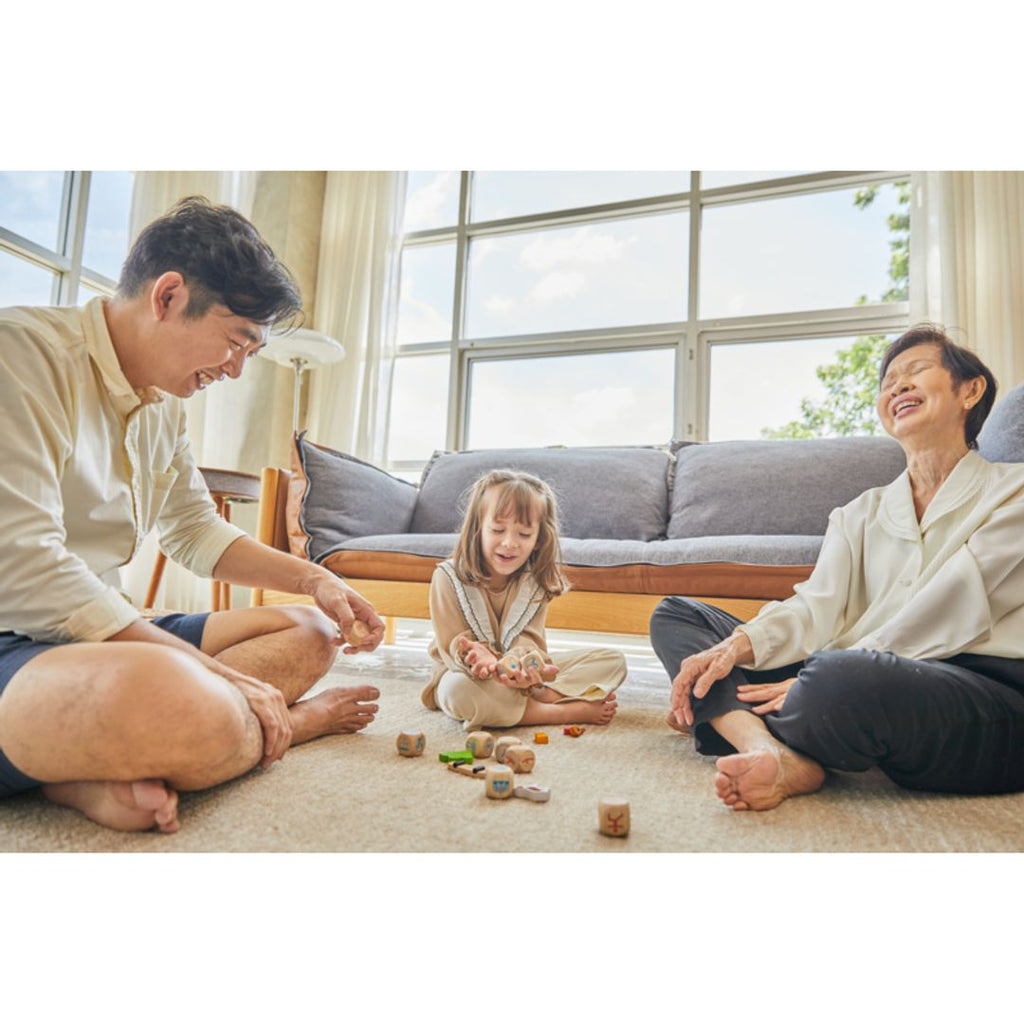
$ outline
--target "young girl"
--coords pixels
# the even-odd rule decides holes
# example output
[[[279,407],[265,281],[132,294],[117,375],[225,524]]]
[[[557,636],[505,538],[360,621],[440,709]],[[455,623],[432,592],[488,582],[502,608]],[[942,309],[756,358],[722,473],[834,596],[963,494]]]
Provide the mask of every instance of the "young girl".
[[[498,469],[478,479],[471,490],[469,504],[454,556],[438,565],[432,577],[429,604],[435,637],[428,652],[437,664],[434,676],[421,695],[424,704],[463,721],[466,729],[503,726],[610,722],[617,709],[614,692],[626,676],[625,658],[614,650],[596,649],[554,660],[547,653],[544,626],[548,601],[569,589],[561,569],[555,497],[546,482],[526,473]]]

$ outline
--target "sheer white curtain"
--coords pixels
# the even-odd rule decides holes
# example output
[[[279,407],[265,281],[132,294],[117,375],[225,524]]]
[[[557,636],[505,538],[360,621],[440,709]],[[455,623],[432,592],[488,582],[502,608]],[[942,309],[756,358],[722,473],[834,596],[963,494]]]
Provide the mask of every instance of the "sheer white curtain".
[[[307,423],[310,439],[378,464],[385,454],[388,402],[394,346],[395,315],[406,175],[402,172],[328,172],[325,188],[313,327],[341,341],[347,350],[344,361],[312,371]]]
[[[913,240],[916,273],[911,274],[911,321],[932,320],[951,330],[956,340],[975,350],[996,375],[1000,397],[1024,380],[1024,172],[924,172],[914,177]]]

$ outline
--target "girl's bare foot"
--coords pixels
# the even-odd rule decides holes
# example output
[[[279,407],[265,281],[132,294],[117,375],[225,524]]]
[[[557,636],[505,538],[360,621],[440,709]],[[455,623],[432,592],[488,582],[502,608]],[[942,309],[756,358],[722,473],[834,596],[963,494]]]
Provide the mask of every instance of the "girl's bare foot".
[[[617,710],[617,695],[613,692],[601,700],[590,701],[584,700],[571,700],[553,704],[528,699],[526,710],[519,724],[528,725],[584,723],[602,725],[609,724]]]
[[[126,831],[143,831],[154,828],[165,833],[175,833],[180,827],[177,817],[178,795],[160,780],[149,779],[132,782],[98,782],[47,783],[42,788],[43,794],[53,802],[80,810],[87,818],[110,828]]]
[[[716,795],[735,810],[764,810],[777,807],[786,797],[814,792],[823,785],[825,774],[820,765],[782,746],[769,745],[759,749],[722,757],[715,762],[719,771],[715,779]]]
[[[372,722],[379,708],[377,704],[368,702],[377,700],[380,695],[379,690],[372,686],[334,687],[305,700],[297,701],[289,710],[292,719],[293,733],[292,746],[324,735],[354,733],[364,728]]]

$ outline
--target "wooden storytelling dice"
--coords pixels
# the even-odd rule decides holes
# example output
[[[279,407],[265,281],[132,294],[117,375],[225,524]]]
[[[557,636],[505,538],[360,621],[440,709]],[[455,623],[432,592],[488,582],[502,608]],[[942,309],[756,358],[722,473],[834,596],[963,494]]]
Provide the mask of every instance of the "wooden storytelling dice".
[[[422,755],[425,749],[425,738],[423,733],[419,732],[403,732],[398,735],[396,742],[396,748],[401,755],[407,757],[416,757]]]
[[[522,745],[523,741],[520,738],[512,736],[503,736],[496,741],[493,752],[495,759],[498,763],[504,763],[505,754],[509,748],[516,746]]]
[[[491,756],[495,744],[493,735],[485,731],[477,731],[469,734],[466,740],[466,749],[470,750],[474,757],[478,759],[485,759]]]
[[[508,748],[505,752],[503,764],[517,773],[528,773],[532,771],[536,761],[535,753],[531,748],[523,745],[517,745]]]
[[[630,826],[630,811],[629,804],[624,798],[614,797],[608,797],[601,800],[598,807],[599,829],[602,834],[615,837],[624,837],[628,834]]]
[[[370,631],[367,625],[362,621],[356,618],[344,634],[344,638],[345,642],[352,646],[357,646],[365,641],[369,635]]]
[[[491,765],[486,768],[485,777],[485,788],[486,796],[493,799],[508,799],[513,795],[514,774],[511,768],[506,765]]]
[[[515,672],[521,667],[519,657],[510,653],[498,660],[496,668],[497,674],[511,674]]]

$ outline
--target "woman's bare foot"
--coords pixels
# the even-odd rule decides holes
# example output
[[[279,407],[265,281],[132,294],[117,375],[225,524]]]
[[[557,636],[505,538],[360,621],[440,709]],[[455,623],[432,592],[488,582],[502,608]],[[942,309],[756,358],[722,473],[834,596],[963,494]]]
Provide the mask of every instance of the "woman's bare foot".
[[[815,792],[823,785],[825,774],[821,766],[783,746],[769,745],[764,748],[721,757],[715,762],[718,770],[715,780],[716,795],[735,810],[764,810],[776,807],[787,797]]]
[[[354,733],[364,728],[372,722],[379,708],[377,704],[368,702],[377,700],[380,695],[379,690],[371,686],[329,688],[316,696],[296,702],[289,710],[293,727],[292,746],[324,735]]]
[[[690,735],[692,730],[684,723],[682,724],[676,720],[674,712],[670,712],[666,720],[668,725],[675,730],[686,735]]]
[[[572,700],[554,704],[528,699],[526,710],[519,724],[525,725],[585,723],[600,725],[608,725],[617,711],[617,695],[613,692],[601,700],[590,701],[584,700]]]
[[[131,782],[97,782],[47,783],[42,788],[43,794],[53,802],[80,810],[85,816],[106,827],[124,831],[143,831],[154,828],[165,833],[175,833],[180,827],[177,817],[178,794],[159,779],[150,779]]]

